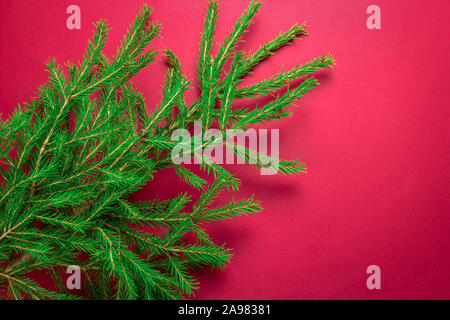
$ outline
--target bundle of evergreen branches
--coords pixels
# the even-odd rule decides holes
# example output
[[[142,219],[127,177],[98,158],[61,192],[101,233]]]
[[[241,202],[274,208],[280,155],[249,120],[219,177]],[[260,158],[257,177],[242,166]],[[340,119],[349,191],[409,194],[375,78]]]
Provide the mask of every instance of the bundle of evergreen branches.
[[[109,31],[104,21],[95,24],[95,33],[80,64],[67,64],[65,73],[52,59],[47,64],[49,79],[30,103],[18,107],[0,127],[0,184],[0,295],[15,299],[31,298],[42,299],[77,298],[66,287],[62,275],[68,265],[78,265],[82,269],[87,297],[98,299],[178,299],[191,295],[198,286],[190,271],[206,266],[222,269],[231,258],[230,250],[214,243],[204,228],[203,223],[261,211],[260,203],[252,198],[219,206],[213,206],[214,199],[225,189],[238,190],[240,180],[218,164],[201,159],[200,167],[214,179],[211,184],[184,166],[175,164],[170,157],[175,144],[171,139],[174,129],[190,128],[195,121],[202,121],[204,131],[214,125],[223,131],[229,128],[245,129],[250,125],[290,116],[288,106],[319,84],[311,73],[334,64],[333,57],[325,55],[251,86],[238,87],[241,79],[263,60],[298,36],[306,34],[304,25],[296,25],[262,46],[254,54],[245,54],[235,48],[262,4],[253,0],[220,46],[216,55],[211,55],[218,6],[216,1],[210,1],[202,34],[198,60],[198,80],[201,96],[190,106],[185,103],[184,94],[192,82],[184,77],[179,61],[170,50],[163,51],[170,65],[164,79],[162,102],[150,113],[141,94],[133,88],[129,80],[155,59],[156,51],[145,49],[159,33],[160,26],[149,21],[150,7],[144,6],[129,29],[113,58],[107,58],[102,52]],[[202,191],[201,195],[188,211],[189,194],[181,194],[174,199],[132,203],[128,196],[143,186],[160,170],[171,166],[183,181]],[[232,107],[234,100],[269,95],[296,79],[303,79],[300,85],[264,105],[249,109]],[[46,270],[54,277],[56,291],[47,290],[31,279],[29,273],[36,270]],[[279,173],[294,174],[305,172],[304,164],[294,161],[279,161]],[[240,148],[240,156],[248,156],[253,150]],[[228,60],[232,61],[228,73],[223,70]],[[141,227],[152,227],[155,233],[145,232]],[[186,234],[191,234],[195,240],[186,240]],[[255,166],[265,166],[259,160]]]

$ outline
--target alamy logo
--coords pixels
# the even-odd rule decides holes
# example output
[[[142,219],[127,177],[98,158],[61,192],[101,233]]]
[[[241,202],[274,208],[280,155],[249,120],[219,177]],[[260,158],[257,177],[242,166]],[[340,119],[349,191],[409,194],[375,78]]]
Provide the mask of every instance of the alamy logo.
[[[242,130],[226,129],[225,137],[219,129],[208,129],[203,134],[202,124],[201,120],[194,123],[194,136],[186,129],[177,129],[172,133],[171,140],[176,143],[171,153],[171,159],[176,164],[199,164],[203,161],[208,163],[225,164],[243,164],[247,162],[251,164],[257,164],[260,168],[261,175],[272,175],[278,173],[279,163],[279,129],[270,129],[270,154],[269,156],[268,129],[262,129],[257,130],[253,129]],[[246,146],[246,141],[248,141],[248,149]],[[235,154],[237,158],[235,161]]]
[[[77,289],[77,290],[81,289],[81,274],[80,267],[76,265],[71,265],[67,267],[66,273],[71,275],[67,278],[66,285],[69,290]]]
[[[367,20],[366,25],[369,30],[381,29],[381,10],[379,6],[377,5],[370,5],[367,9],[366,13],[371,15],[367,18]]]
[[[375,265],[371,265],[367,267],[366,273],[370,275],[367,280],[366,284],[368,289],[370,290],[374,290],[375,289],[380,290],[381,288],[381,270],[379,266]]]
[[[71,15],[66,19],[66,25],[69,30],[77,29],[81,29],[81,10],[79,6],[75,5],[71,5],[67,7],[66,12],[66,13]]]

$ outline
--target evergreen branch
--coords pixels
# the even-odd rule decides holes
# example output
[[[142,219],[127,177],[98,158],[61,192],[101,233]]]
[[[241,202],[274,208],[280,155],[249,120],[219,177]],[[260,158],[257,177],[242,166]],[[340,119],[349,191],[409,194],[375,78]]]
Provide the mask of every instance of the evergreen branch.
[[[238,89],[236,95],[237,98],[250,98],[258,96],[267,94],[273,91],[282,87],[286,84],[294,80],[300,79],[312,73],[323,69],[324,68],[331,68],[335,64],[334,57],[327,55],[312,60],[305,64],[301,66],[297,66],[287,72],[283,72],[275,76],[256,84]]]
[[[105,22],[96,22],[93,38],[89,41],[82,60],[78,64],[67,63],[64,68],[51,59],[47,62],[48,81],[38,89],[37,96],[28,103],[18,107],[5,121],[0,121],[0,290],[13,299],[76,299],[64,285],[61,271],[71,265],[78,265],[83,273],[88,297],[95,299],[181,299],[194,293],[199,286],[192,273],[194,269],[209,267],[223,269],[232,257],[230,249],[216,244],[202,224],[261,211],[260,202],[251,198],[218,206],[213,203],[224,190],[238,191],[240,179],[202,153],[212,147],[231,145],[206,138],[198,143],[204,132],[182,142],[184,157],[199,161],[201,172],[173,163],[172,154],[181,143],[174,140],[176,129],[191,130],[196,121],[202,120],[205,131],[216,123],[222,133],[228,128],[239,129],[289,116],[288,107],[319,84],[310,74],[335,65],[332,56],[326,55],[252,85],[238,88],[240,81],[266,58],[301,35],[306,35],[305,25],[296,25],[262,46],[252,55],[235,50],[262,3],[253,0],[218,49],[215,57],[211,55],[218,15],[218,2],[210,0],[198,52],[197,75],[201,96],[189,105],[185,96],[191,82],[183,73],[180,61],[170,49],[163,50],[168,66],[162,89],[162,99],[153,112],[149,112],[143,96],[129,81],[156,58],[157,52],[146,47],[159,35],[160,25],[150,21],[150,8],[145,4],[129,28],[113,57],[109,58],[103,53],[109,30]],[[170,199],[133,202],[129,196],[141,188],[161,170],[169,167],[174,169],[180,180],[199,190],[201,195],[190,207],[191,193],[181,193]],[[259,168],[272,169],[281,174],[298,174],[306,171],[305,164],[259,153],[238,144],[231,149],[239,157]],[[304,81],[261,107],[236,109],[233,105],[237,99],[269,95],[291,82],[306,77]],[[30,274],[36,270],[47,271],[55,283],[55,290],[46,290],[32,280]],[[225,67],[231,57],[232,61],[228,72]]]
[[[252,124],[261,123],[286,117],[292,115],[285,109],[292,104],[292,102],[300,98],[305,94],[309,92],[319,84],[315,78],[308,78],[296,88],[288,91],[283,95],[272,102],[269,103],[260,108],[256,108],[239,119],[232,127],[234,129],[242,128]]]
[[[245,214],[255,213],[261,211],[262,209],[259,201],[254,201],[253,197],[247,200],[243,200],[236,202],[233,201],[226,205],[209,210],[204,211],[194,216],[194,219],[200,221],[212,221],[229,219],[229,218]]]

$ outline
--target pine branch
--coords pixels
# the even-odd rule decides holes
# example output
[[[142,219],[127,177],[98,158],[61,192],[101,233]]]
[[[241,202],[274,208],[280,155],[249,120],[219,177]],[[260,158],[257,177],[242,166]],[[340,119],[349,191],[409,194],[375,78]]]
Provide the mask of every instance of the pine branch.
[[[213,147],[228,147],[239,157],[259,168],[276,168],[279,174],[297,174],[306,172],[305,164],[259,153],[244,146],[231,146],[226,142],[200,141],[204,132],[183,142],[182,146],[195,147],[181,156],[198,160],[200,173],[173,161],[172,154],[180,144],[172,139],[176,129],[190,130],[196,121],[202,120],[204,130],[217,125],[222,134],[229,128],[238,129],[290,116],[289,106],[319,84],[310,74],[334,66],[334,58],[326,55],[252,85],[239,87],[241,79],[277,50],[306,33],[304,25],[296,25],[262,46],[252,55],[239,51],[237,47],[261,5],[260,1],[252,1],[218,49],[216,56],[211,55],[218,16],[218,1],[209,1],[198,54],[197,76],[201,94],[191,105],[186,102],[185,95],[192,82],[183,73],[180,61],[172,50],[163,50],[168,66],[162,89],[162,100],[150,113],[143,96],[129,81],[139,72],[157,58],[157,52],[147,48],[160,32],[160,25],[150,21],[151,8],[144,5],[125,35],[114,56],[108,57],[103,53],[109,30],[104,20],[95,24],[93,37],[79,63],[66,63],[65,68],[51,58],[46,65],[49,78],[30,102],[18,107],[6,120],[0,122],[0,290],[12,299],[80,299],[64,286],[62,273],[69,265],[78,265],[83,273],[88,297],[95,299],[179,299],[193,295],[199,286],[192,273],[194,269],[209,267],[222,269],[231,261],[231,250],[215,243],[203,223],[257,213],[262,209],[259,201],[252,199],[238,200],[219,206],[214,203],[223,191],[238,191],[241,182],[238,177],[210,159],[203,151]],[[191,205],[191,193],[182,193],[171,199],[132,202],[129,196],[143,187],[164,168],[173,168],[180,179],[200,191],[200,197]],[[233,105],[237,99],[271,95],[299,78],[304,81],[267,104],[253,108],[237,108]],[[55,291],[44,289],[32,279],[32,271],[47,271],[55,283]],[[232,59],[230,68],[225,71],[226,61]]]

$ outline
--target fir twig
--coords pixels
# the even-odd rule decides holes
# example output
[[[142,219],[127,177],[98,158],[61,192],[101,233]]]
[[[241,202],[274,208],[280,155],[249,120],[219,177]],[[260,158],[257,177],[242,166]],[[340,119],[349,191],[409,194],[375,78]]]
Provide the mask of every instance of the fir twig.
[[[70,265],[79,265],[84,274],[86,291],[91,299],[179,299],[192,295],[200,286],[191,273],[193,269],[208,267],[223,269],[232,257],[230,249],[214,243],[203,223],[259,212],[262,208],[259,201],[252,199],[234,200],[222,206],[213,205],[216,199],[225,189],[239,191],[240,180],[220,165],[211,161],[205,156],[196,156],[203,174],[210,175],[211,181],[185,166],[171,162],[171,153],[178,144],[170,139],[175,130],[181,128],[189,129],[197,121],[202,121],[204,130],[216,125],[223,134],[228,128],[243,129],[251,125],[290,116],[289,106],[319,84],[311,73],[334,65],[334,58],[327,54],[252,85],[239,87],[241,79],[277,50],[302,35],[306,35],[305,25],[295,25],[251,54],[238,51],[237,47],[261,5],[260,1],[252,1],[213,56],[211,52],[218,15],[218,2],[213,0],[208,5],[198,56],[197,75],[201,96],[189,106],[183,97],[192,82],[183,74],[180,62],[171,50],[164,51],[169,67],[164,81],[162,99],[153,112],[149,112],[142,94],[135,89],[130,81],[137,73],[156,59],[157,52],[147,48],[153,39],[159,36],[160,26],[150,21],[151,9],[145,4],[131,25],[114,56],[106,57],[103,52],[109,29],[104,21],[96,22],[93,39],[89,42],[83,58],[78,64],[66,64],[66,71],[52,59],[46,64],[49,79],[31,102],[17,108],[0,127],[0,296],[15,299],[79,299],[64,286],[60,270]],[[199,199],[190,207],[190,194],[183,193],[172,199],[132,203],[128,196],[143,186],[160,170],[172,166],[180,179],[201,192]],[[270,95],[297,79],[304,79],[301,83],[267,104],[250,109],[236,108],[235,99]],[[260,168],[268,167],[277,160],[242,146],[233,146],[232,151],[244,160],[256,159],[255,165]],[[55,281],[56,291],[47,290],[32,280],[28,273],[37,270],[48,270]],[[279,174],[297,174],[305,172],[305,164],[295,161],[278,161]],[[207,140],[193,151],[201,151],[218,143]],[[156,228],[158,232],[150,233],[142,232],[138,226]],[[226,61],[232,60],[229,70],[225,70]],[[188,141],[189,145],[199,140],[197,136]],[[194,235],[194,241],[188,241],[187,234]],[[88,258],[79,260],[81,252]]]

